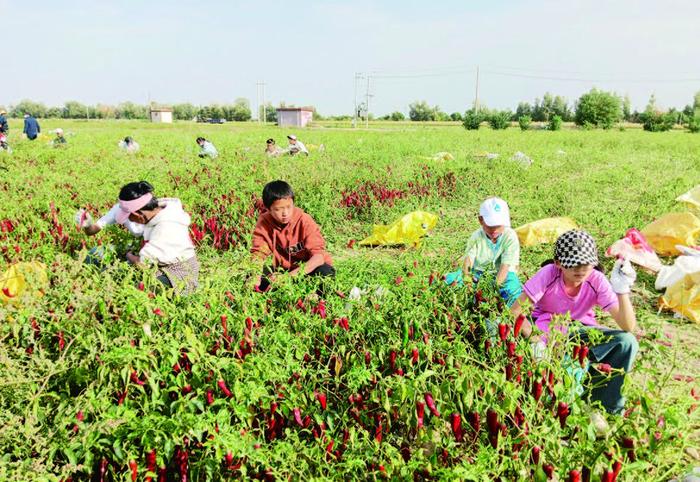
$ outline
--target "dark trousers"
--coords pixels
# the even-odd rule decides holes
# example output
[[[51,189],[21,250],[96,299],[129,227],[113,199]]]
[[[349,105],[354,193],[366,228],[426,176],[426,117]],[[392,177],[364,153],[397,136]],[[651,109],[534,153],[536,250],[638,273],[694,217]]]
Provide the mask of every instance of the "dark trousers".
[[[331,265],[324,263],[308,274],[308,276],[333,277],[335,276],[335,269]],[[259,288],[262,291],[266,291],[270,286],[270,280],[268,276],[275,271],[271,268],[266,266],[263,270],[263,274]]]

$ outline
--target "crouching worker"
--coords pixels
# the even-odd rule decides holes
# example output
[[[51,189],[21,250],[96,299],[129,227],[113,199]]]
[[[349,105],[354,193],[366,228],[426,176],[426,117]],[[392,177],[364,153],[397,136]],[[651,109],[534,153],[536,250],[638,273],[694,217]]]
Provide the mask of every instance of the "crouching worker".
[[[511,227],[509,208],[505,201],[496,197],[488,197],[480,206],[478,219],[481,227],[472,233],[468,241],[463,259],[463,273],[469,273],[477,281],[486,274],[491,274],[495,276],[495,283],[501,296],[509,307],[518,299],[523,290],[517,274],[519,262],[520,247],[517,235]],[[456,281],[460,284],[462,273],[452,273],[446,278],[449,283]]]
[[[318,226],[312,217],[294,205],[294,193],[289,183],[279,180],[268,183],[264,188],[262,194],[263,202],[268,211],[260,215],[253,233],[251,251],[254,259],[262,262],[272,254],[272,268],[265,267],[256,285],[259,290],[266,292],[277,271],[288,272],[292,275],[327,276],[335,276],[335,271],[332,265],[332,260],[325,248],[325,241]]]
[[[127,184],[120,190],[118,203],[104,216],[93,224],[89,215],[83,210],[76,212],[76,224],[88,235],[96,234],[108,225],[115,224],[123,225],[133,234],[144,238],[145,243],[137,255],[129,251],[126,256],[128,262],[137,266],[145,266],[153,264],[157,266],[156,277],[166,287],[173,288],[177,294],[188,294],[194,291],[198,285],[199,263],[189,234],[190,216],[184,211],[180,199],[168,198],[157,199],[153,194],[153,186],[147,182],[141,181]]]
[[[516,316],[521,313],[521,304],[529,300],[533,306],[531,317],[536,327],[545,334],[550,332],[552,319],[554,315],[569,315],[572,321],[569,336],[578,336],[587,344],[591,330],[598,330],[603,335],[603,341],[593,346],[589,346],[588,359],[591,363],[607,364],[616,369],[623,369],[624,373],[615,375],[605,383],[601,383],[604,377],[593,364],[590,401],[599,401],[609,413],[620,413],[624,408],[625,399],[621,393],[625,374],[631,370],[638,348],[638,343],[632,332],[636,326],[636,318],[629,294],[636,278],[636,273],[628,261],[617,260],[609,281],[598,267],[598,258],[596,244],[592,237],[584,231],[572,230],[561,235],[556,241],[553,263],[545,265],[525,283],[523,293],[511,309]],[[596,306],[610,314],[620,329],[616,330],[599,326],[593,310]],[[528,323],[523,328],[523,334],[528,337],[533,327]]]

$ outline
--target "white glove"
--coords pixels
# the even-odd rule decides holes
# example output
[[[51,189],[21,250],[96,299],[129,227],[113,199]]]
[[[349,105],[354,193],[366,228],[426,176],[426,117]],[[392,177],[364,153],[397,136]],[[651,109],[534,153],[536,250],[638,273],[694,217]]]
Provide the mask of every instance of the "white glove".
[[[81,208],[75,214],[75,224],[79,229],[83,229],[92,225],[93,221],[91,216],[88,212]]]
[[[636,279],[636,273],[629,260],[618,259],[615,263],[613,270],[610,276],[610,282],[615,293],[620,294],[629,294]]]

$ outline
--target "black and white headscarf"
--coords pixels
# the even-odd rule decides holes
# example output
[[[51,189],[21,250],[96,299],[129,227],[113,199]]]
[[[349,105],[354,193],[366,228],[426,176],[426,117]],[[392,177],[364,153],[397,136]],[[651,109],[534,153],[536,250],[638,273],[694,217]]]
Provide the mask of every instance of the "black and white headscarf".
[[[560,236],[556,241],[554,257],[560,263],[563,268],[570,268],[582,265],[589,264],[596,266],[598,263],[597,249],[595,241],[587,232],[578,230],[570,230]]]

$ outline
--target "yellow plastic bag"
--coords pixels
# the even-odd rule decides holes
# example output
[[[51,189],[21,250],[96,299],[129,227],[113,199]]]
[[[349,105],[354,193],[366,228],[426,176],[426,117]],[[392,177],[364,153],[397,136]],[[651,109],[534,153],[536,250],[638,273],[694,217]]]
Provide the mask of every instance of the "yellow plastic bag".
[[[521,246],[532,246],[537,244],[554,242],[562,234],[570,230],[577,229],[578,227],[575,221],[567,217],[557,217],[553,218],[546,218],[531,222],[515,229],[515,231],[518,236]]]
[[[48,286],[48,278],[46,272],[46,266],[39,262],[34,261],[30,262],[22,262],[11,265],[0,278],[0,300],[4,303],[11,303],[15,304],[19,302],[24,298],[28,296],[37,298],[43,296]]]
[[[651,223],[641,230],[648,242],[660,256],[677,256],[681,254],[676,245],[692,246],[696,243],[696,239],[700,232],[700,219],[690,212],[684,212],[680,213],[668,213]]]
[[[659,299],[659,306],[663,308],[667,308],[700,324],[700,271],[687,275],[681,280],[666,289],[666,293]]]
[[[419,211],[414,211],[404,216],[390,225],[374,225],[372,235],[361,241],[360,245],[378,246],[379,245],[411,245],[416,247],[420,245],[420,239],[423,237],[436,226],[438,220],[438,216],[427,212]]]
[[[691,210],[696,212],[700,212],[700,184],[687,192],[676,198],[676,201],[683,203]]]

